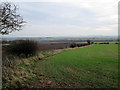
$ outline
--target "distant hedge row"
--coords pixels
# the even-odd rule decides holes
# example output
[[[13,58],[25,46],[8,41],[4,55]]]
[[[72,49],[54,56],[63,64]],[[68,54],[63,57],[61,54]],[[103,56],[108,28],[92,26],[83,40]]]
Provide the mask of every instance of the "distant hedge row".
[[[87,45],[91,45],[88,43],[79,44],[77,43],[72,43],[70,46],[70,48],[79,47],[86,46]]]
[[[96,44],[109,44],[109,42],[104,42],[102,43],[93,43]]]
[[[111,44],[108,42],[102,42],[100,43],[93,43],[96,44]],[[113,44],[120,44],[116,42],[116,43]]]

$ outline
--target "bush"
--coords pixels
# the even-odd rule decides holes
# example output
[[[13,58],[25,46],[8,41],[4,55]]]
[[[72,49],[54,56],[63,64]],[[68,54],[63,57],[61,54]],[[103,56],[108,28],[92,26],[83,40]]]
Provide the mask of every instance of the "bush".
[[[83,45],[81,44],[77,44],[77,47],[81,47]]]
[[[94,44],[94,42],[91,42],[91,44]]]
[[[89,40],[87,40],[87,43],[90,44],[92,42]]]
[[[77,47],[77,44],[75,43],[73,43],[69,46],[72,48]]]
[[[18,40],[14,42],[15,43],[10,44],[7,50],[9,53],[19,56],[21,55],[25,55],[26,57],[36,54],[37,52],[38,47],[37,42],[28,40]]]

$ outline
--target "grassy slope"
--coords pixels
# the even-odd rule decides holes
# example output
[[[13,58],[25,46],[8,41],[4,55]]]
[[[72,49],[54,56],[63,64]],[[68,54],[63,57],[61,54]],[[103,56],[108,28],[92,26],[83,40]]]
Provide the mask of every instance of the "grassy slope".
[[[103,88],[108,87],[117,87],[118,77],[118,46],[116,45],[93,45],[93,46],[77,49],[66,51],[64,53],[54,56],[51,57],[46,60],[39,63],[39,70],[40,70],[48,77],[52,80],[58,82],[59,84],[60,85],[66,87],[79,87],[83,88],[88,87],[99,87]]]
[[[47,84],[49,80],[50,79],[46,80],[47,78],[42,75],[40,75],[41,73],[42,72],[37,69],[39,69],[37,65],[39,61],[40,62],[41,62],[40,57],[43,61],[43,59],[49,56],[55,55],[60,53],[61,52],[65,50],[53,50],[51,51],[41,52],[37,55],[32,57],[26,58],[21,58],[13,56],[9,57],[8,56],[4,56],[3,62],[2,73],[2,88],[5,89],[9,89],[14,90],[15,88],[19,88],[23,87],[22,88],[26,87],[30,88],[33,87],[37,88],[38,87],[52,87],[54,86],[59,87],[57,86],[56,86],[56,82],[54,85],[54,82],[53,82],[49,85]],[[40,83],[41,82],[43,83]]]

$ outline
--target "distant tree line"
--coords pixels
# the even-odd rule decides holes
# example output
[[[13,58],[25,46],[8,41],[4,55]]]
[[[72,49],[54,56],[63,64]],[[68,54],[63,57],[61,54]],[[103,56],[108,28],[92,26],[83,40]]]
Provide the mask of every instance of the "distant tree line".
[[[100,43],[93,43],[96,44],[111,44],[108,42],[102,42]],[[113,43],[116,44],[120,44],[117,42]]]
[[[70,46],[70,48],[79,47],[86,46],[94,43],[89,40],[87,40],[87,43],[72,43]]]
[[[80,47],[89,45],[91,44],[85,43],[80,44],[82,43],[72,43],[71,45],[70,43],[70,48]]]
[[[87,40],[87,43],[72,43],[70,44],[70,48],[79,47],[80,47],[93,44],[111,44],[109,42],[105,42],[95,43],[93,41]],[[116,44],[120,44],[117,42],[113,43]]]

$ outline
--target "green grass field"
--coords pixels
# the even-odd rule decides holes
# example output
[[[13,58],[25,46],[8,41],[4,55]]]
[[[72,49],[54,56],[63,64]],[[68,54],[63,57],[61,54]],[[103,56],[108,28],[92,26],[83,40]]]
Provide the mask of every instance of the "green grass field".
[[[39,62],[38,63],[39,70],[44,73],[46,77],[53,81],[57,82],[60,85],[64,87],[71,87],[88,88],[92,88],[90,87],[99,88],[117,88],[118,86],[118,45],[114,45],[111,44],[107,45],[93,45],[88,47],[76,49],[66,51],[62,53],[51,57],[43,61]]]

